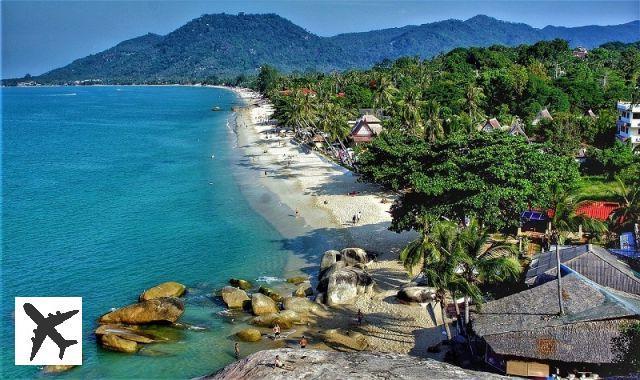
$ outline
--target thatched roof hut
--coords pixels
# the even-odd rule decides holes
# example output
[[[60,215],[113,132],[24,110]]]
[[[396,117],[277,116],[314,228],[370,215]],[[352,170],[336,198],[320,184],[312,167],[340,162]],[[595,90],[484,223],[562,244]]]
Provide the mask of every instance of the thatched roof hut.
[[[597,363],[602,364],[616,362],[616,353],[611,340],[621,335],[621,325],[640,319],[640,297],[617,291],[597,284],[576,272],[571,272],[563,277],[563,295],[565,314],[558,317],[557,288],[557,281],[551,281],[531,289],[485,304],[480,312],[475,315],[472,326],[476,334],[484,339],[494,352],[507,357],[526,358],[541,361],[552,361],[582,363]]]
[[[626,263],[619,260],[605,249],[590,244],[560,249],[560,258],[562,264],[600,285],[624,292],[640,295],[640,274],[632,270]],[[556,275],[556,264],[555,251],[541,253],[533,259],[526,275],[526,284],[533,285],[543,283],[555,279]]]
[[[543,120],[548,120],[552,122],[553,118],[551,114],[546,107],[538,112],[536,116],[532,122],[532,125],[537,125]]]

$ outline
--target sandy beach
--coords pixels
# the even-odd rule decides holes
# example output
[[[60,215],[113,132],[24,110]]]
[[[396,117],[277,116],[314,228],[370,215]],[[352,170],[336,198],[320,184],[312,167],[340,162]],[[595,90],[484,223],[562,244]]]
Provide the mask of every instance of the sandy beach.
[[[332,309],[334,315],[330,318],[321,320],[314,326],[305,331],[316,347],[322,348],[321,332],[336,328],[363,333],[367,338],[371,351],[408,353],[442,359],[442,354],[427,353],[426,348],[442,341],[442,330],[428,313],[424,305],[408,305],[399,303],[395,296],[400,287],[411,279],[398,261],[398,251],[417,235],[413,232],[397,233],[388,230],[391,220],[389,209],[396,195],[370,183],[358,182],[357,176],[317,152],[296,144],[290,137],[280,137],[272,131],[279,129],[271,119],[273,108],[270,103],[253,91],[244,89],[234,89],[238,96],[245,100],[248,106],[239,110],[237,122],[238,145],[249,159],[253,168],[257,171],[262,184],[279,197],[281,202],[293,211],[291,217],[301,219],[310,229],[335,229],[346,234],[346,239],[351,245],[378,254],[378,259],[367,269],[376,281],[375,293],[363,295],[352,305]],[[359,309],[365,314],[365,323],[361,326],[354,325],[354,317]],[[352,216],[361,212],[360,222],[353,224]],[[439,313],[436,318],[440,321]]]

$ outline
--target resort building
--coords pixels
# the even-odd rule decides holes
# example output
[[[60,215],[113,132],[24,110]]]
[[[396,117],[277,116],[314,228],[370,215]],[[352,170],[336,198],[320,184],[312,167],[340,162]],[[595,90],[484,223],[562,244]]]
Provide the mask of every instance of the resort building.
[[[509,375],[545,378],[557,371],[564,377],[569,372],[579,371],[601,373],[616,368],[620,345],[616,345],[616,338],[620,337],[625,326],[640,319],[640,297],[603,286],[568,268],[563,267],[562,292],[565,314],[559,315],[557,280],[550,281],[528,290],[486,303],[478,313],[474,314],[472,328],[485,352],[484,356],[487,363]]]
[[[559,251],[561,264],[574,271],[579,273],[588,279],[602,286],[640,296],[640,275],[634,271],[624,262],[603,248],[589,244],[564,248]],[[527,272],[525,281],[529,286],[537,285],[556,279],[556,260],[555,251],[548,251],[540,254],[533,259]]]
[[[553,119],[552,115],[550,113],[547,108],[543,108],[545,109],[540,110],[532,122],[532,125],[538,125],[541,121],[546,120],[552,121]]]
[[[519,135],[524,137],[528,139],[521,122],[518,118],[515,118],[511,126],[502,126],[499,121],[495,118],[491,118],[486,120],[484,124],[480,124],[476,127],[479,131],[488,133],[498,131],[508,132],[507,133],[513,136]]]
[[[618,102],[617,107],[618,113],[616,138],[624,142],[629,141],[635,150],[640,144],[640,104],[632,104],[629,102]]]
[[[582,59],[586,58],[588,54],[588,50],[586,48],[582,47],[577,47],[573,50],[572,55],[575,57]]]
[[[365,114],[356,121],[350,121],[348,125],[352,126],[351,131],[349,137],[355,144],[364,143],[370,142],[374,137],[381,133],[383,128],[380,119],[372,115]]]

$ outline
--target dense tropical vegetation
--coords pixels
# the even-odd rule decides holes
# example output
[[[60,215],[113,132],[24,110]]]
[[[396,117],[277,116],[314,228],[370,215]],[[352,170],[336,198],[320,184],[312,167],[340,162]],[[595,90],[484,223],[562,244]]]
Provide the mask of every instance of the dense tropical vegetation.
[[[107,50],[81,58],[65,66],[36,77],[24,78],[46,84],[88,80],[98,80],[102,83],[193,83],[198,82],[239,84],[256,75],[261,65],[269,64],[285,72],[308,72],[367,68],[385,59],[395,59],[405,56],[428,58],[461,46],[486,46],[497,44],[512,46],[557,38],[562,38],[590,48],[611,40],[611,35],[623,43],[637,41],[639,21],[613,26],[590,26],[574,28],[547,27],[539,29],[523,24],[505,22],[485,16],[477,16],[465,21],[448,20],[422,25],[345,34],[329,37],[320,37],[275,14],[240,14],[204,14],[166,35],[149,34],[125,41]],[[4,84],[15,84],[18,80],[4,80]]]

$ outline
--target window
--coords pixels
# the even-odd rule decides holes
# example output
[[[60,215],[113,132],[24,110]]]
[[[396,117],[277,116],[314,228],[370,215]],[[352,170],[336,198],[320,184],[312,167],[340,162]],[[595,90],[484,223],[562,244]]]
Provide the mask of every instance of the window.
[[[633,119],[640,119],[640,113],[633,113]]]

